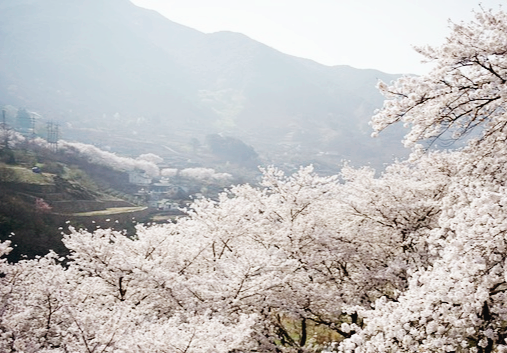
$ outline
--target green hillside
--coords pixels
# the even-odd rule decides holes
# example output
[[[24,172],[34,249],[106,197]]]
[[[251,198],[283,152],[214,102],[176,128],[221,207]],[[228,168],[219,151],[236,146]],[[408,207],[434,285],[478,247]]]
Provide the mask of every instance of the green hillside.
[[[98,227],[111,227],[112,221],[116,230],[132,231],[134,224],[133,218],[139,221],[148,220],[148,210],[146,206],[137,205],[123,199],[120,192],[114,190],[121,188],[121,180],[118,176],[119,172],[103,167],[92,166],[78,157],[55,153],[33,146],[28,147],[9,150],[11,158],[10,163],[0,160],[0,240],[13,240],[16,245],[8,260],[17,261],[25,256],[29,258],[46,254],[49,249],[63,254],[66,250],[61,242],[61,233],[71,226],[93,230]],[[2,155],[6,154],[3,148]]]

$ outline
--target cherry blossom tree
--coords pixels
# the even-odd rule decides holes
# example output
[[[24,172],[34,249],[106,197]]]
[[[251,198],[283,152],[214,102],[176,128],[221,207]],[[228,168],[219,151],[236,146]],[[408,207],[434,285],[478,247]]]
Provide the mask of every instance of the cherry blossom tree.
[[[383,108],[372,118],[372,125],[377,132],[394,123],[400,121],[412,128],[405,139],[405,143],[410,146],[421,140],[436,139],[448,132],[453,139],[463,138],[474,129],[479,127],[484,130],[477,142],[484,145],[494,143],[505,131],[505,80],[507,76],[506,38],[507,22],[506,14],[502,11],[483,10],[475,13],[475,20],[469,23],[453,24],[451,33],[441,47],[422,47],[417,49],[429,61],[434,63],[435,67],[430,74],[416,77],[411,76],[403,77],[390,86],[381,82],[379,88],[386,97]]]
[[[75,350],[120,350],[163,351],[169,349],[195,351],[202,349],[273,351],[283,350],[289,352],[317,350],[324,342],[316,339],[315,332],[326,332],[329,341],[352,336],[361,325],[361,310],[383,295],[395,298],[407,287],[407,271],[426,267],[430,257],[424,250],[427,245],[417,237],[423,230],[434,228],[445,176],[450,172],[444,167],[432,170],[433,180],[423,180],[421,172],[405,163],[391,168],[378,180],[371,170],[344,168],[341,183],[337,177],[318,177],[309,166],[289,177],[276,168],[265,169],[261,187],[245,185],[234,187],[217,201],[202,199],[193,204],[188,217],[175,224],[138,226],[135,238],[129,238],[120,232],[104,229],[93,232],[72,230],[63,240],[71,252],[64,268],[55,255],[8,266],[6,281],[17,278],[16,284],[5,287],[10,296],[5,326],[15,339],[10,344],[20,350],[62,349]],[[407,227],[419,222],[420,227]]]
[[[185,284],[178,296],[180,305],[223,313],[233,317],[235,313],[254,314],[257,318],[254,341],[262,351],[278,350],[281,346],[288,350],[310,349],[314,343],[310,331],[315,328],[334,333],[334,338],[353,336],[354,330],[340,328],[344,321],[360,325],[359,308],[370,307],[377,298],[386,295],[396,298],[407,286],[408,272],[427,267],[432,257],[421,234],[435,227],[445,183],[453,169],[451,163],[439,165],[430,171],[431,178],[427,180],[425,168],[434,165],[429,161],[418,170],[407,163],[393,166],[379,179],[375,179],[373,171],[366,169],[354,170],[348,167],[341,173],[346,182],[340,184],[337,177],[320,177],[314,174],[311,167],[303,168],[293,176],[286,176],[277,168],[266,168],[261,189],[246,185],[234,187],[217,201],[199,200],[195,202],[188,218],[174,225],[175,233],[184,237],[185,248],[171,244],[180,258],[186,257],[180,279]]]
[[[379,131],[393,123],[401,121],[412,127],[405,140],[409,146],[429,140],[435,141],[446,134],[454,139],[464,139],[474,129],[474,134],[462,150],[448,153],[448,161],[454,165],[441,198],[437,225],[422,235],[426,240],[429,252],[436,255],[427,266],[411,271],[407,288],[395,301],[385,296],[376,301],[375,310],[363,310],[366,326],[357,329],[357,333],[343,342],[340,349],[346,352],[396,352],[401,351],[484,352],[505,351],[507,334],[505,326],[506,318],[506,220],[505,204],[507,197],[505,182],[507,176],[505,140],[507,121],[505,113],[505,96],[507,24],[507,15],[501,11],[483,11],[476,13],[476,20],[467,24],[453,25],[452,32],[442,47],[419,49],[427,58],[436,62],[436,68],[426,76],[401,78],[393,86],[379,85],[388,98],[373,120],[373,126]],[[421,149],[413,156],[416,164],[420,164]],[[434,159],[435,166],[442,163]]]
[[[145,243],[130,240],[122,235],[108,230],[93,234],[75,232],[67,237],[68,246],[75,248],[74,259],[66,266],[62,266],[54,253],[38,259],[20,262],[14,265],[1,263],[3,276],[1,282],[2,308],[0,318],[0,350],[12,352],[204,352],[214,351],[226,352],[239,346],[249,334],[254,319],[245,315],[238,315],[236,320],[204,312],[183,311],[171,305],[171,289],[156,281],[167,279],[156,275],[149,267],[143,268],[143,259],[146,264],[150,263],[147,253],[142,253],[143,249],[153,252]],[[125,255],[127,249],[136,253],[129,253],[130,258],[119,262],[118,255]],[[84,244],[91,239],[95,240],[93,247],[85,248]],[[110,251],[116,240],[119,246],[117,251]],[[8,244],[3,243],[1,250],[6,253]],[[131,241],[130,246],[122,246],[122,241]],[[76,237],[81,237],[83,241],[77,241]],[[141,284],[136,289],[133,284]]]
[[[137,156],[137,160],[142,160],[150,162],[154,164],[159,164],[163,162],[164,161],[163,158],[155,154],[151,153],[146,153],[148,154],[141,154],[138,158]]]
[[[59,142],[60,148],[74,153],[78,153],[82,156],[87,158],[92,163],[99,165],[104,165],[117,170],[126,171],[133,171],[137,169],[141,170],[151,177],[159,177],[160,171],[156,163],[160,162],[162,158],[153,154],[146,154],[142,155],[137,159],[119,156],[114,153],[104,151],[92,145],[75,142],[68,142],[63,140]]]

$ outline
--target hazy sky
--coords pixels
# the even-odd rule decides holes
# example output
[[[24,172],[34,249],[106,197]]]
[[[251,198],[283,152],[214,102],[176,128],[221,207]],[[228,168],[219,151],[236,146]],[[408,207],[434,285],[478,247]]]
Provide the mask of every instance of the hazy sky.
[[[459,22],[473,19],[472,10],[480,10],[479,3],[486,9],[490,8],[498,9],[499,4],[507,4],[507,0],[290,0],[130,0],[138,6],[154,9],[173,21],[207,33],[225,30],[239,32],[285,53],[311,59],[326,65],[346,64],[359,68],[372,68],[391,73],[425,73],[430,66],[420,64],[421,58],[413,49],[411,45],[440,44],[449,32],[448,21]]]

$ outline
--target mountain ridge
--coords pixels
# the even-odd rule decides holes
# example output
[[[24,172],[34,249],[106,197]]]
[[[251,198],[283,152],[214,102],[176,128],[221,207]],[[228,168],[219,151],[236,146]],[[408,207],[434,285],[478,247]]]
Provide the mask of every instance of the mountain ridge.
[[[375,70],[359,70],[346,65],[326,66],[309,60],[288,55],[239,33],[224,31],[206,34],[171,21],[154,11],[141,8],[125,0],[92,1],[58,0],[32,1],[7,0],[0,7],[0,72],[0,104],[28,107],[63,123],[85,127],[97,127],[107,132],[120,134],[156,132],[172,139],[176,135],[181,140],[192,137],[202,140],[207,134],[220,133],[238,137],[262,152],[271,153],[268,162],[284,160],[283,154],[292,149],[300,149],[301,164],[318,153],[330,151],[344,159],[358,159],[360,164],[388,162],[392,155],[401,155],[398,148],[389,147],[393,141],[371,140],[368,122],[373,110],[380,107],[383,99],[374,87],[378,78],[387,82],[398,77]],[[119,122],[112,118],[116,113],[121,117]],[[400,141],[401,133],[396,132],[394,138]]]

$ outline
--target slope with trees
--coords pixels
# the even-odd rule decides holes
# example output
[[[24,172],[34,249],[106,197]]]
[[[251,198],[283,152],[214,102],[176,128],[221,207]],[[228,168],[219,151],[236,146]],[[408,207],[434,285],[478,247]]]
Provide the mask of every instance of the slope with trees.
[[[271,163],[284,163],[291,158],[297,165],[304,163],[291,153],[297,147],[305,164],[313,158],[331,166],[343,159],[353,159],[357,164],[370,162],[379,165],[392,161],[392,155],[403,156],[403,150],[394,146],[401,138],[373,140],[369,139],[368,120],[373,111],[382,104],[382,96],[373,88],[378,79],[391,80],[399,76],[372,70],[361,70],[346,66],[329,67],[307,60],[287,55],[238,33],[224,32],[205,34],[170,21],[156,12],[137,7],[128,0],[103,1],[93,0],[84,2],[63,0],[39,1],[4,0],[0,5],[0,95],[0,105],[22,106],[60,122],[63,135],[86,143],[99,142],[114,136],[118,145],[120,139],[139,140],[130,148],[136,148],[135,155],[142,154],[141,147],[149,141],[154,151],[156,145],[168,145],[181,153],[179,142],[197,138],[203,140],[208,134],[221,133],[240,139],[250,145]],[[338,156],[331,158],[318,152],[334,152]],[[96,141],[90,141],[93,132],[97,134]]]

